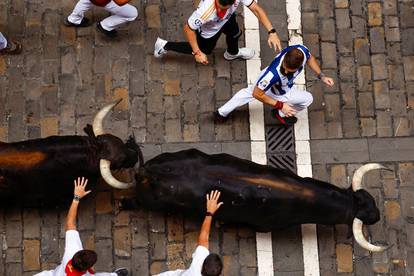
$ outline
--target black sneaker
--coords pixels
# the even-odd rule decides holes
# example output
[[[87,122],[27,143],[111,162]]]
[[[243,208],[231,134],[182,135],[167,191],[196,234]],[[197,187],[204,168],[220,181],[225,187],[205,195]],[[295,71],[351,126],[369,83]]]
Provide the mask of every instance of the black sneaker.
[[[68,18],[65,18],[64,23],[65,26],[72,27],[87,27],[91,25],[92,24],[90,20],[88,18],[84,17],[81,22],[80,24],[75,24],[69,21]]]
[[[115,38],[117,35],[117,31],[115,30],[108,31],[104,29],[100,23],[98,21],[97,25],[97,29],[101,32],[107,36],[111,38]]]
[[[281,117],[278,110],[277,109],[273,109],[272,108],[271,113],[275,119],[276,118],[282,125],[289,126],[291,126],[295,124],[297,122],[297,118],[295,116],[285,117]]]
[[[0,51],[0,55],[17,55],[21,53],[22,51],[22,45],[19,43],[15,41],[8,40],[7,45],[7,47],[1,50]]]
[[[119,268],[117,269],[113,272],[117,274],[117,276],[128,276],[129,274],[127,269],[125,268]]]
[[[215,111],[214,114],[214,122],[217,123],[225,123],[228,119],[228,117],[223,117],[225,116],[220,115],[218,111]]]

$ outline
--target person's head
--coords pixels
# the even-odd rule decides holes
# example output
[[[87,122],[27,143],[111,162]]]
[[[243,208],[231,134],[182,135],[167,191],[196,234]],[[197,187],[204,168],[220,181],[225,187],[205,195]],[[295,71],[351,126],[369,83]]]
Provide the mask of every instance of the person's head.
[[[223,266],[221,259],[219,256],[219,255],[213,253],[209,255],[208,255],[206,259],[204,261],[201,272],[202,276],[218,276],[221,274]]]
[[[230,6],[234,4],[235,0],[216,0],[218,5],[220,9],[226,9],[230,8]]]
[[[82,250],[75,253],[75,254],[72,259],[72,265],[74,269],[80,272],[86,271],[90,268],[96,263],[97,259],[97,255],[95,251],[89,250]]]
[[[296,48],[293,48],[286,53],[283,59],[282,67],[285,75],[289,73],[293,73],[297,71],[302,65],[304,60],[304,56],[303,52]]]

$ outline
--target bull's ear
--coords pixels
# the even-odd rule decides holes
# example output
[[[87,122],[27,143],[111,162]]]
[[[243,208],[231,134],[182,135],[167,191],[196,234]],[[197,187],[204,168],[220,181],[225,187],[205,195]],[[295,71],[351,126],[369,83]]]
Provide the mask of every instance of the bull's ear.
[[[96,137],[93,131],[93,129],[91,125],[89,124],[87,124],[85,128],[84,126],[84,132],[91,138],[95,139]]]

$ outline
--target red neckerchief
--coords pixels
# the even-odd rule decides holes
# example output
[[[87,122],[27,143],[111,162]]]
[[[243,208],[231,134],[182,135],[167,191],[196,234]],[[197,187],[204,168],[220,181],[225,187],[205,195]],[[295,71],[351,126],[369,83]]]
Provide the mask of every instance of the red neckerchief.
[[[95,274],[94,270],[91,268],[90,267],[87,271],[81,272],[80,272],[74,269],[72,265],[72,260],[70,260],[67,264],[65,270],[66,276],[81,276],[87,273],[88,271],[91,274]]]
[[[215,2],[219,0],[214,0],[216,10],[217,14],[218,17],[222,19],[224,18],[227,12],[227,9],[223,10],[222,10],[217,6],[217,2]]]

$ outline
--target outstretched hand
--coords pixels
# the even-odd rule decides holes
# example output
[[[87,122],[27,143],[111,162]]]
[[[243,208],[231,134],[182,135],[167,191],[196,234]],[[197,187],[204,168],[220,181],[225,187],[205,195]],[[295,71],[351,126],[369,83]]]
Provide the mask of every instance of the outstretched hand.
[[[74,195],[79,196],[77,197],[82,198],[91,192],[91,190],[85,191],[86,186],[89,180],[83,177],[78,177],[78,178],[74,180]]]
[[[223,202],[219,202],[218,204],[218,200],[219,198],[221,193],[217,190],[212,190],[209,195],[208,193],[206,196],[207,202],[207,212],[209,212],[213,215],[220,207],[220,206],[224,204]]]
[[[328,77],[323,77],[322,76],[321,81],[327,85],[327,86],[332,87],[334,84],[334,80],[332,78]]]
[[[274,49],[275,52],[280,52],[282,49],[281,43],[279,38],[277,34],[275,33],[270,33],[268,39],[268,43],[269,47]]]

